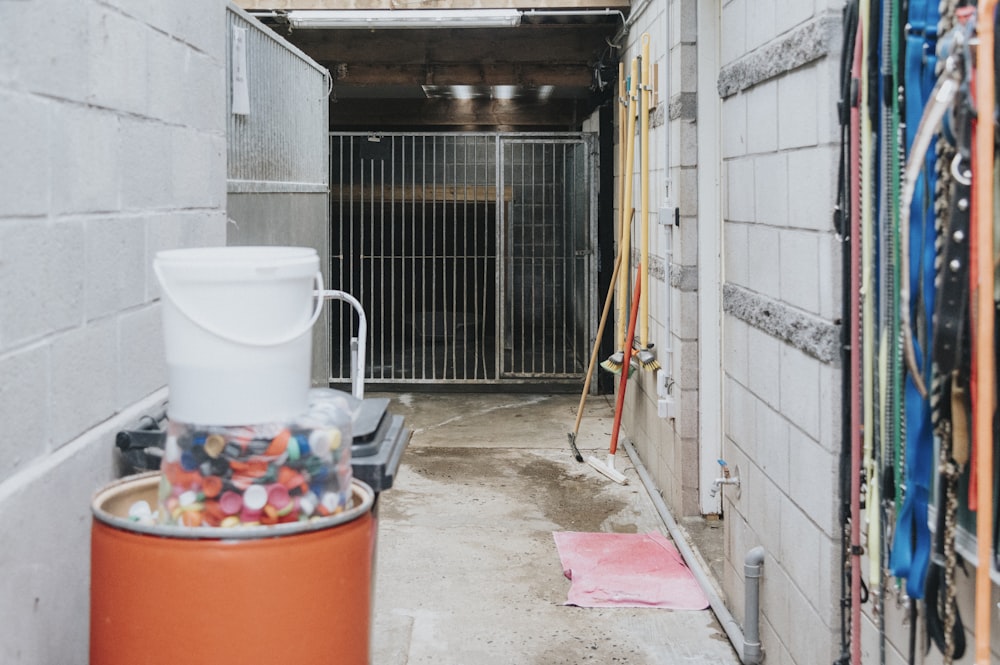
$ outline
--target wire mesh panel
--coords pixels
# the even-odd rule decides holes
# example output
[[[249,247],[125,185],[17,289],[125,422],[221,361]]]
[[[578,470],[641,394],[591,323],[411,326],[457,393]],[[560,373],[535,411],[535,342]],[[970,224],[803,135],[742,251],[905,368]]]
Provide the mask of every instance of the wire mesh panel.
[[[583,138],[505,137],[502,141],[502,185],[513,192],[513,201],[505,208],[504,231],[503,357],[502,376],[528,378],[574,378],[585,372],[593,307],[591,295],[596,287],[592,280],[592,241],[596,231],[592,218],[594,188],[589,146]]]
[[[332,278],[334,287],[350,292],[362,302],[369,319],[366,367],[366,381],[400,383],[426,382],[495,383],[529,377],[504,370],[506,351],[502,320],[518,321],[522,312],[505,308],[511,265],[506,259],[508,234],[502,223],[520,204],[523,216],[532,212],[517,200],[538,194],[515,184],[501,184],[502,134],[336,134],[331,136],[331,214]],[[589,245],[589,215],[566,202],[589,197],[587,184],[580,179],[581,194],[567,195],[560,184],[558,207],[534,209],[535,214],[561,215],[537,226],[561,227],[576,213],[586,217],[579,230],[558,230],[561,240],[546,247],[546,269],[537,276],[554,282],[542,291],[550,304],[579,297],[573,279],[590,279],[578,270],[589,263],[587,255],[571,255],[579,243]],[[350,340],[357,326],[349,309],[334,309],[332,381],[349,379]],[[581,375],[578,359],[554,358],[555,344],[546,340],[550,363],[536,366],[535,377]],[[545,318],[545,329],[554,337],[553,327],[583,325],[583,346],[589,334],[590,321],[573,317],[590,305],[577,303]],[[564,180],[590,172],[561,164],[541,165]],[[574,343],[559,353],[578,353],[581,342],[573,333]],[[570,251],[571,259],[550,257],[556,251]],[[581,231],[587,240],[571,239]],[[529,332],[541,334],[541,324]],[[561,155],[574,153],[568,146]]]
[[[230,110],[227,131],[227,158],[229,192],[325,192],[327,183],[326,146],[316,141],[316,127],[327,129],[327,99],[331,83],[328,72],[296,48],[231,4],[227,12],[229,43],[227,54],[230,72],[236,69],[245,82],[247,107],[237,114],[232,85],[226,86]],[[237,53],[244,55],[238,62],[233,62]]]

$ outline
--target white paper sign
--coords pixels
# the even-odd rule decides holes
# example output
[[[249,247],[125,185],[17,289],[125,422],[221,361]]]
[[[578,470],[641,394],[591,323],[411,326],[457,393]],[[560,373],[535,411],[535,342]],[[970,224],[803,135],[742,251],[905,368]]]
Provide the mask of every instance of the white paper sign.
[[[247,76],[247,61],[246,44],[247,28],[233,28],[231,81],[232,93],[232,113],[236,115],[250,115],[250,109],[249,90]]]

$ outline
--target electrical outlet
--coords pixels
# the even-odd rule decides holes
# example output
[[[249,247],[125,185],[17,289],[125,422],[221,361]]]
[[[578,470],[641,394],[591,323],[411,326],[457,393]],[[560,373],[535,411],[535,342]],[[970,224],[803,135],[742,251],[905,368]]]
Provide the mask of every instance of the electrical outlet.
[[[668,380],[669,378],[666,371],[662,368],[656,371],[656,393],[659,398],[665,398],[669,397]]]
[[[659,399],[657,402],[657,411],[659,419],[674,420],[676,417],[676,403],[673,398],[668,396],[668,397]]]

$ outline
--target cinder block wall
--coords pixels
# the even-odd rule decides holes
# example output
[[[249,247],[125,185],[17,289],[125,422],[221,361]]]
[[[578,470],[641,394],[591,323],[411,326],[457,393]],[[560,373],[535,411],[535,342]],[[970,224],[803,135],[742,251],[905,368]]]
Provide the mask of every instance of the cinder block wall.
[[[701,514],[698,499],[698,456],[699,414],[697,253],[698,249],[697,186],[697,73],[695,51],[697,0],[671,0],[642,5],[631,24],[622,56],[627,77],[632,59],[640,55],[642,34],[648,34],[656,98],[649,122],[649,239],[648,294],[649,338],[657,360],[669,381],[674,417],[666,418],[658,414],[657,372],[643,371],[632,374],[626,394],[625,426],[627,434],[676,517]],[[640,143],[637,137],[633,166],[635,215],[631,239],[631,281],[640,258]],[[616,211],[620,217],[621,201],[616,188]],[[615,188],[622,187],[618,172]]]
[[[795,663],[831,662],[839,656],[840,532],[838,521],[838,457],[841,445],[838,321],[841,314],[840,246],[832,228],[839,140],[836,112],[840,41],[840,1],[768,3],[733,0],[722,3],[718,89],[699,93],[720,95],[722,102],[724,309],[724,456],[731,465],[740,464],[743,493],[724,492],[727,562],[724,586],[737,616],[743,615],[743,556],[752,546],[763,545],[767,551],[761,606],[761,630],[768,661]]]
[[[225,1],[177,0],[150,3],[121,0],[26,0],[0,3],[0,309],[0,534],[0,663],[87,663],[88,643],[90,497],[94,491],[115,476],[114,433],[135,425],[143,414],[161,410],[166,394],[157,287],[150,268],[154,252],[168,247],[225,244],[226,151],[225,146]]]

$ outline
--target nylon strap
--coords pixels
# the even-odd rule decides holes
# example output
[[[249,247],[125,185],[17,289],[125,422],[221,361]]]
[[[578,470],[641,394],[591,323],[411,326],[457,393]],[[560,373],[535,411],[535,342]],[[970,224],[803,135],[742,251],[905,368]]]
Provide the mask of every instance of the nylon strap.
[[[909,304],[910,335],[916,366],[913,370],[922,376],[907,376],[905,392],[906,441],[905,462],[906,492],[898,515],[890,560],[892,574],[906,579],[907,594],[914,599],[923,599],[926,573],[930,558],[931,540],[927,520],[934,447],[929,402],[917,387],[917,380],[923,385],[930,384],[930,364],[924,357],[923,349],[928,348],[932,334],[930,313],[934,311],[934,257],[935,234],[933,210],[934,173],[933,168],[934,141],[932,137],[924,155],[910,155],[910,164],[918,165],[919,173],[909,206],[909,281],[909,293],[914,295]],[[925,106],[930,98],[935,82],[938,9],[936,0],[910,0],[906,46],[907,133],[906,142],[908,152],[912,148]]]

